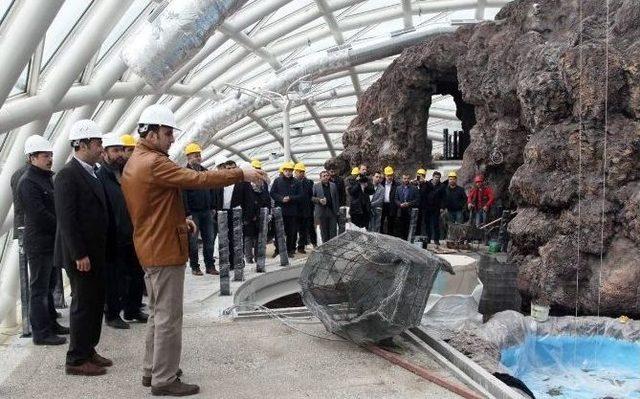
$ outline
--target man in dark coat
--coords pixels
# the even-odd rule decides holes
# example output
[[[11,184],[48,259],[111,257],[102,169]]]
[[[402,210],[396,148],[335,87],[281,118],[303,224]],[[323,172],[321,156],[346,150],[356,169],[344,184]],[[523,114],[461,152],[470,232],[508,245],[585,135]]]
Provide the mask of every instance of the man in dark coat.
[[[334,183],[330,181],[330,176],[328,171],[322,171],[320,174],[320,182],[313,185],[313,190],[312,201],[315,207],[314,212],[315,221],[320,225],[321,238],[323,243],[333,238],[337,235],[337,223],[339,208],[339,198],[337,189]]]
[[[443,207],[447,210],[448,216],[448,220],[454,223],[464,223],[464,216],[463,212],[467,204],[467,197],[464,188],[457,185],[457,172],[450,172],[448,175],[448,184],[443,191]]]
[[[198,253],[198,233],[202,240],[202,249],[206,273],[214,275],[220,274],[215,268],[214,251],[214,231],[218,230],[213,216],[214,210],[214,199],[215,195],[212,189],[187,189],[183,191],[183,200],[185,207],[185,213],[197,225],[197,231],[193,234],[189,234],[189,257],[192,274],[198,276],[204,275],[200,269]],[[200,164],[202,162],[200,146],[195,143],[191,143],[186,147],[185,152],[188,162],[186,168],[201,172],[208,170]]]
[[[402,179],[402,186],[397,187],[395,195],[395,204],[398,211],[397,230],[397,237],[407,240],[411,217],[411,209],[417,207],[419,200],[419,195],[417,187],[411,183],[411,177],[407,174],[403,174]]]
[[[293,176],[293,172],[294,166],[293,162],[288,162],[284,164],[283,172],[283,176],[279,177],[275,179],[271,188],[270,194],[274,201],[276,207],[281,207],[282,211],[284,228],[285,232],[288,256],[293,257],[296,249],[297,228],[297,220],[299,216],[299,204],[302,198],[302,194],[300,184]]]
[[[353,172],[358,172],[352,175],[348,182],[347,192],[350,199],[350,210],[351,222],[355,225],[361,228],[368,228],[371,214],[371,208],[370,195],[376,193],[372,183],[366,174],[363,174],[361,168],[354,168]]]
[[[443,190],[446,186],[440,181],[441,175],[439,171],[434,171],[432,175],[432,179],[422,184],[420,191],[420,205],[423,215],[421,232],[426,237],[426,241],[423,241],[423,248],[433,239],[436,245],[440,245],[439,241],[440,235],[440,214],[443,198]]]
[[[13,234],[13,238],[16,239],[18,238],[18,228],[24,226],[24,215],[23,206],[21,202],[18,197],[18,189],[17,191],[18,184],[21,178],[28,169],[29,169],[30,163],[28,160],[24,165],[13,173],[11,177],[10,184],[12,192],[13,200],[13,208],[14,212],[13,227],[14,227]]]
[[[299,207],[299,216],[298,221],[299,231],[299,235],[297,247],[298,252],[302,254],[306,254],[305,248],[309,243],[313,245],[314,249],[317,245],[317,238],[313,214],[314,212],[314,205],[311,200],[314,182],[307,178],[306,177],[306,169],[303,163],[297,163],[294,168],[294,174],[300,185],[302,195]]]
[[[259,213],[261,208],[271,208],[271,200],[267,183],[256,184],[247,182],[236,184],[237,188],[234,193],[232,201],[232,207],[240,206],[242,210],[244,250],[245,262],[250,264],[255,263],[257,254],[258,235],[260,227],[259,220]]]
[[[130,321],[138,321],[146,324],[149,315],[141,311],[140,306],[142,299],[144,280],[144,273],[138,261],[133,242],[133,228],[120,183],[123,168],[126,162],[124,146],[119,136],[111,134],[103,136],[103,163],[96,174],[104,186],[109,210],[109,221],[108,248],[106,255],[107,266],[105,270],[106,309],[105,316],[107,325],[119,329],[128,329],[129,325],[124,320]],[[124,319],[120,315],[120,311],[124,311]]]
[[[55,255],[57,262],[66,268],[73,294],[70,310],[70,343],[66,359],[66,374],[91,376],[106,374],[106,368],[114,362],[99,355],[95,350],[100,338],[105,295],[104,282],[105,257],[109,222],[108,207],[103,185],[95,174],[96,163],[100,159],[102,151],[100,128],[91,120],[80,120],[73,124],[69,137],[75,156],[58,172],[54,182],[57,225]]]
[[[345,182],[343,178],[337,174],[337,170],[333,168],[328,170],[330,177],[330,181],[334,183],[338,192],[339,200],[339,207],[346,206],[347,201],[346,200],[346,191]]]
[[[54,272],[53,260],[56,226],[52,164],[52,148],[49,142],[41,136],[36,135],[28,138],[25,143],[25,152],[30,159],[27,169],[20,179],[16,187],[18,202],[24,205],[22,209],[24,226],[24,248],[28,261],[30,276],[30,284],[29,313],[32,329],[33,342],[37,345],[60,345],[66,343],[66,339],[57,334],[69,334],[69,329],[59,325],[56,320],[56,312],[52,292],[56,282],[56,276]]]
[[[388,235],[394,235],[395,231],[395,223],[398,211],[395,202],[395,195],[397,187],[397,183],[394,176],[394,171],[392,167],[388,166],[384,168],[385,179],[383,183],[384,189],[384,197],[382,205],[382,209],[381,232]]]

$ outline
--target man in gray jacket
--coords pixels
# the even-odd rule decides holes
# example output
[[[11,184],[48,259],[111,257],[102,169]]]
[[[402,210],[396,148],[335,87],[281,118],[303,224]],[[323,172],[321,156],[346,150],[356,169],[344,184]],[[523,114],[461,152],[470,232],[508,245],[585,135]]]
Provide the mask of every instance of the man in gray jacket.
[[[320,172],[320,182],[313,185],[312,200],[315,206],[314,209],[314,216],[316,221],[320,226],[322,242],[324,243],[337,235],[337,221],[340,203],[336,184],[330,181],[330,174],[326,171]]]
[[[385,187],[381,184],[383,180],[383,176],[380,172],[376,172],[373,177],[373,183],[375,191],[371,198],[371,216],[368,231],[376,231],[375,227],[376,223],[375,218],[375,209],[383,207],[385,191]]]

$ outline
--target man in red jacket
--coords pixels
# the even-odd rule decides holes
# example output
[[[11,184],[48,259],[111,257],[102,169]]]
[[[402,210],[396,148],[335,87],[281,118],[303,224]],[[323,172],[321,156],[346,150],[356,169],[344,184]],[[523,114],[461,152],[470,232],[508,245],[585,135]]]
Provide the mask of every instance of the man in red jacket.
[[[477,227],[484,225],[487,221],[487,216],[494,201],[494,194],[492,189],[484,184],[484,177],[481,175],[477,175],[474,180],[474,186],[471,190],[468,196],[468,209],[472,212],[473,216],[472,217]]]

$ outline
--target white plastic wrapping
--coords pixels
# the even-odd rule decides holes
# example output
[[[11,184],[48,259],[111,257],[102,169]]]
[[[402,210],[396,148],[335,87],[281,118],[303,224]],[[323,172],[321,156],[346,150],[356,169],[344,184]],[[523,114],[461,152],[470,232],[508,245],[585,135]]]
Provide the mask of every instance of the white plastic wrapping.
[[[159,88],[181,67],[192,58],[205,44],[208,39],[226,18],[231,15],[243,6],[248,0],[173,0],[154,21],[144,23],[127,41],[122,49],[121,56],[123,60],[136,74],[140,76],[152,87]]]

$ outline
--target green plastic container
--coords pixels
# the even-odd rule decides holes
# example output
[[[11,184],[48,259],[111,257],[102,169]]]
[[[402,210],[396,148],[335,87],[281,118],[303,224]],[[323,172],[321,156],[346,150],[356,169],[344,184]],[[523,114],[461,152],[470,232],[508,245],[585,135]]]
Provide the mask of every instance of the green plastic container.
[[[488,252],[494,254],[492,253],[497,253],[501,251],[501,245],[499,242],[495,241],[489,241],[488,246]]]

